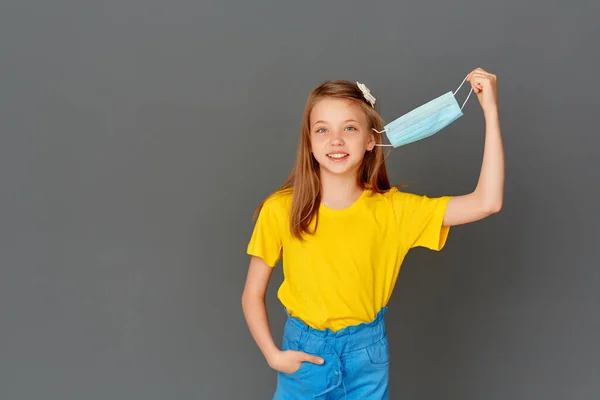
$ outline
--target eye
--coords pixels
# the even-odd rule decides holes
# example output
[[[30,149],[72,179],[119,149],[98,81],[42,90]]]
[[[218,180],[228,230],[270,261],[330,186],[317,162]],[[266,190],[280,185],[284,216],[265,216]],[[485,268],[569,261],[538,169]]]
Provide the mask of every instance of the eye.
[[[326,132],[326,128],[320,128],[316,130],[316,133],[324,133]]]
[[[346,128],[346,129],[352,131],[356,131],[357,129],[353,126],[349,126],[347,127]]]

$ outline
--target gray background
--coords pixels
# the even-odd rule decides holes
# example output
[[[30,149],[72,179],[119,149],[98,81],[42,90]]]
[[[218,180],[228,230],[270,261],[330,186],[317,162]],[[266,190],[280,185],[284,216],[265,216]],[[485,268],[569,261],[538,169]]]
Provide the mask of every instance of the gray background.
[[[302,107],[310,90],[324,79],[341,78],[365,82],[376,96],[387,121],[459,85],[468,71],[480,66],[498,75],[501,116],[507,163],[505,207],[501,213],[483,221],[453,229],[446,248],[440,253],[418,249],[408,255],[387,316],[392,354],[391,387],[392,399],[592,399],[600,397],[598,209],[598,53],[600,9],[599,2],[498,1],[361,2],[197,1],[114,0],[91,2],[4,0],[0,6],[0,227],[0,399],[268,399],[276,381],[250,336],[241,311],[240,298],[248,263],[245,248],[253,227],[251,216],[259,201],[284,180],[293,164]],[[465,116],[433,138],[391,151],[388,158],[391,181],[411,183],[407,190],[432,195],[467,193],[476,185],[483,150],[484,120],[475,96],[465,105]],[[282,273],[278,266],[268,300],[274,335],[279,343],[285,316],[274,295]]]

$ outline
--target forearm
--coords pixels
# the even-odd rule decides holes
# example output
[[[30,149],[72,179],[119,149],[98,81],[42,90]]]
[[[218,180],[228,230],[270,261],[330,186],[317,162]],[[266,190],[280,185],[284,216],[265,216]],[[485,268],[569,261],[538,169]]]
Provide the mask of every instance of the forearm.
[[[271,365],[273,358],[279,350],[274,342],[270,328],[264,297],[253,294],[247,294],[242,297],[242,306],[245,318],[252,336],[269,365]]]
[[[497,211],[502,207],[503,197],[505,169],[504,164],[504,154],[500,124],[498,110],[494,109],[493,111],[485,112],[486,129],[483,159],[479,178],[475,192],[483,208],[490,211]]]

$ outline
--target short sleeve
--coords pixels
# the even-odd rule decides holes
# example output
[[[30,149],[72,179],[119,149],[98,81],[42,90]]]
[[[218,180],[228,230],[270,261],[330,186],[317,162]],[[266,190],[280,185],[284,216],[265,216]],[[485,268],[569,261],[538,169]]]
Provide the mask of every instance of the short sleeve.
[[[267,200],[263,205],[258,217],[251,237],[247,247],[247,254],[259,257],[263,259],[268,266],[274,267],[280,259],[282,253],[281,226],[283,216],[279,214],[276,205],[271,200]]]
[[[406,248],[423,247],[436,251],[440,251],[444,246],[447,240],[450,230],[450,226],[442,226],[447,205],[451,197],[447,196],[431,198],[426,196],[413,194],[409,193],[397,192],[395,196],[395,205],[399,218],[398,220],[401,240],[405,243]]]

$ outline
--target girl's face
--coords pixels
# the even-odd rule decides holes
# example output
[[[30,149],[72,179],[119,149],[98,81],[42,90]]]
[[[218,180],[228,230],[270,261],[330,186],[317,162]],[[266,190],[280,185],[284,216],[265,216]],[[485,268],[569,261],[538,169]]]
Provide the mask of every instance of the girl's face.
[[[359,105],[347,99],[325,98],[318,101],[314,106],[311,112],[309,125],[312,151],[321,168],[321,174],[344,175],[355,177],[366,151],[371,151],[376,143],[374,135],[368,127],[368,123],[365,114]]]

